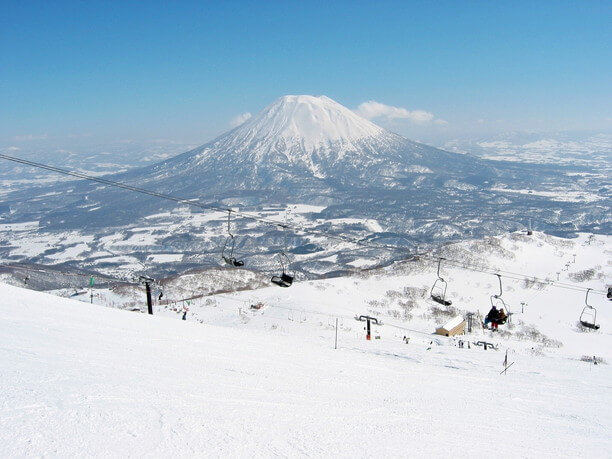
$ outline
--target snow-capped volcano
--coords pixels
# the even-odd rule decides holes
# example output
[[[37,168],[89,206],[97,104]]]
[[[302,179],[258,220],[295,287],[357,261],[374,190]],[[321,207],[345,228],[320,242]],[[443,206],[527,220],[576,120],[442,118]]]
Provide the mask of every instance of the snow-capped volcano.
[[[335,165],[344,159],[348,160],[346,166],[358,166],[362,169],[376,162],[377,152],[401,147],[407,140],[382,128],[359,116],[349,109],[325,96],[289,95],[278,99],[241,125],[205,146],[193,151],[199,164],[221,157],[225,161],[230,161],[236,166],[246,163],[263,167],[267,164],[275,164],[281,166],[298,166],[318,178],[331,177],[329,167]],[[378,161],[385,160],[379,156]]]
[[[298,143],[308,150],[331,145],[337,142],[349,143],[383,135],[386,131],[382,128],[359,116],[347,108],[325,96],[295,95],[288,95],[278,99],[255,116],[251,118],[233,132],[231,138],[240,139],[246,143],[251,141],[273,144],[281,140],[287,143]]]
[[[290,95],[278,99],[241,125],[202,146],[162,162],[115,176],[114,180],[136,184],[141,187],[177,196],[238,202],[242,205],[283,204],[289,201],[325,205],[342,201],[346,207],[351,202],[365,202],[377,209],[395,204],[401,199],[422,200],[444,191],[439,187],[446,181],[471,181],[469,189],[492,175],[491,169],[475,157],[448,152],[415,142],[379,127],[326,96]],[[95,213],[106,214],[100,221],[107,225],[110,217],[133,218],[136,212],[146,216],[147,208],[142,206],[142,196],[127,196],[121,191],[111,189],[88,194],[87,203],[100,202]],[[79,210],[72,207],[56,215],[61,226],[74,219]],[[89,224],[98,224],[89,209],[84,220]],[[420,197],[407,195],[405,191],[418,192]],[[160,209],[160,202],[151,203],[151,208]],[[105,213],[108,202],[114,203]],[[402,194],[390,197],[390,192]],[[47,221],[57,221],[54,216]]]
[[[584,193],[585,199],[568,200],[567,190],[578,190],[576,176],[588,171],[573,169],[555,170],[550,167],[486,161],[467,154],[452,153],[409,140],[375,125],[327,97],[285,96],[277,100],[243,124],[202,146],[160,163],[110,177],[114,181],[219,207],[237,207],[269,217],[276,210],[304,204],[317,211],[302,220],[313,229],[400,246],[439,243],[450,240],[476,237],[522,228],[531,217],[538,228],[558,235],[581,231],[609,232],[609,207],[601,204],[607,199],[605,188],[589,181],[584,183],[588,190],[602,190],[602,196]],[[88,182],[70,182],[47,189],[14,193],[3,200],[6,221],[35,222],[44,230],[65,234],[67,230],[88,228],[95,235],[107,234],[112,227],[150,228],[152,216],[176,211],[176,202]],[[216,259],[227,236],[226,215],[221,222],[201,224],[186,230],[184,213],[171,214],[170,223],[155,231],[160,243],[149,250],[179,250]],[[249,257],[249,267],[266,267],[269,262],[268,251],[276,252],[286,238],[274,227],[252,225],[250,220],[233,219],[233,228],[246,248],[260,258]],[[295,253],[310,254],[297,269],[317,274],[355,267],[351,256],[343,254],[329,267],[327,245],[330,241],[294,234],[291,244]],[[124,244],[142,253],[144,240],[134,234],[135,241]],[[57,248],[50,248],[35,262],[47,262]],[[185,260],[181,269],[202,266]],[[0,241],[0,253],[11,244]],[[367,254],[380,261],[379,251]],[[102,250],[92,250],[97,258]]]

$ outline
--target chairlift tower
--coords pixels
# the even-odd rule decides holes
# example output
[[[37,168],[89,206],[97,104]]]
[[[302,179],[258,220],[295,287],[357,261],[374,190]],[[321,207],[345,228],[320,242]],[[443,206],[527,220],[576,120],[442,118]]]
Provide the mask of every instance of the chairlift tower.
[[[139,276],[139,280],[141,284],[145,285],[147,298],[147,303],[148,313],[149,315],[153,315],[152,301],[151,290],[151,284],[155,282],[156,281],[152,278],[145,276],[140,275],[142,276]]]
[[[467,323],[468,333],[471,333],[473,325],[475,314],[471,312],[468,312],[466,315],[466,319]]]
[[[357,320],[366,322],[366,340],[371,340],[371,322],[373,322],[377,325],[382,325],[382,324],[378,319],[378,318],[365,315],[361,315],[357,317]]]

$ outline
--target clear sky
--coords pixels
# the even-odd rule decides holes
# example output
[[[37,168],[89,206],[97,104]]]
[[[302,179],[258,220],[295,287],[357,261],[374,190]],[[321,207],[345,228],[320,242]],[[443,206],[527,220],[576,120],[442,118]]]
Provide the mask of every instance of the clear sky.
[[[4,1],[0,13],[0,145],[15,145],[39,138],[60,142],[87,135],[106,140],[162,138],[201,144],[229,128],[232,119],[243,113],[254,113],[284,94],[324,94],[353,109],[370,100],[379,103],[369,112],[374,121],[410,136],[473,136],[513,130],[612,130],[612,0],[541,1],[302,1],[132,1]]]

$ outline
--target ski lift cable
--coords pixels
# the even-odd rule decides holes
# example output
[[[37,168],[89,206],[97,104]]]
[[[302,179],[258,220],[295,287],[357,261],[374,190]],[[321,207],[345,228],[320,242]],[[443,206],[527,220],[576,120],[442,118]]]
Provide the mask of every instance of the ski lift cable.
[[[50,268],[34,267],[29,267],[16,264],[4,263],[0,265],[0,269],[7,268],[30,272],[35,272],[45,274],[59,274],[69,276],[90,278],[89,277],[93,276],[96,278],[104,280],[110,283],[119,283],[133,285],[139,284],[126,279],[115,277],[97,272],[87,273],[52,269],[52,265]]]
[[[224,213],[233,211],[235,215],[245,219],[256,221],[264,223],[281,228],[290,228],[297,231],[325,237],[329,239],[334,239],[361,245],[370,248],[380,248],[384,247],[395,251],[402,249],[396,246],[391,246],[368,244],[355,239],[340,235],[332,235],[324,231],[304,228],[297,225],[266,218],[258,215],[249,213],[236,211],[232,209],[214,205],[202,203],[194,199],[187,199],[161,193],[137,187],[123,183],[93,176],[83,173],[60,168],[36,162],[14,157],[0,153],[0,158],[26,165],[47,170],[61,174],[99,183],[105,185],[119,188],[159,198],[208,210],[218,211]]]
[[[526,280],[543,285],[549,285],[554,287],[577,291],[585,292],[588,288],[549,279],[543,279],[536,276],[530,276],[523,274],[497,269],[490,267],[475,265],[449,259],[445,259],[447,265],[451,265],[463,269],[478,272],[485,274],[500,275],[505,278],[519,281]],[[437,263],[439,259],[439,257],[418,254],[422,258]],[[605,295],[604,291],[591,289],[591,293],[595,293],[601,295]]]
[[[330,234],[326,231],[307,228],[298,225],[267,218],[258,215],[245,212],[239,212],[229,208],[202,203],[194,199],[187,199],[148,190],[123,183],[93,176],[83,173],[60,168],[7,155],[0,153],[0,158],[29,166],[43,169],[61,174],[70,176],[155,197],[208,210],[223,212],[233,212],[236,216],[246,219],[259,222],[285,229],[290,229],[302,233],[320,236],[333,240],[337,240],[376,250],[383,250],[396,252],[408,251],[408,247],[403,247],[384,244],[373,244],[366,241],[346,236]],[[532,276],[475,265],[446,258],[447,264],[466,269],[487,274],[502,274],[506,277],[517,280],[529,280],[561,288],[585,292],[586,288],[554,281],[545,280]],[[438,262],[439,257],[416,253],[408,252],[411,256]],[[591,289],[592,294],[606,295],[606,292]]]
[[[74,177],[124,189],[176,202],[211,210],[231,213],[233,209],[204,204],[196,200],[180,198],[136,187],[122,183],[85,174],[14,157],[8,155],[0,154],[0,158]],[[301,233],[317,235],[358,245],[365,248],[380,250],[400,251],[407,250],[407,248],[383,244],[373,244],[345,236],[331,234],[325,231],[304,228],[300,226],[262,217],[248,213],[234,211],[237,216],[279,227],[285,229],[290,228]],[[520,274],[467,264],[463,262],[458,262],[448,259],[449,264],[459,267],[485,273],[494,274],[499,272],[504,273],[505,277],[518,276],[517,280],[532,279],[537,282],[585,292],[585,288],[559,282],[540,280],[533,276],[527,276]],[[423,258],[437,261],[437,258],[419,255]],[[592,290],[594,294],[605,294],[605,292]]]
[[[176,202],[209,210],[232,213],[242,218],[260,222],[279,227],[285,229],[290,228],[301,233],[316,235],[362,246],[362,247],[381,250],[387,250],[396,252],[408,250],[408,248],[384,244],[373,244],[357,239],[346,236],[331,234],[325,231],[302,227],[298,225],[262,217],[251,213],[234,211],[234,209],[202,203],[196,200],[181,198],[133,186],[127,184],[89,175],[84,173],[73,171],[15,157],[3,154],[0,154],[0,158],[30,166],[40,168],[61,174],[120,188]]]

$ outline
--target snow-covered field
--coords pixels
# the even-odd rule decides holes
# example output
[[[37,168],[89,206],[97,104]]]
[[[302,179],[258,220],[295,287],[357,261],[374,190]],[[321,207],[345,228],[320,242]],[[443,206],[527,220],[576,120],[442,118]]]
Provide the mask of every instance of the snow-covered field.
[[[289,289],[267,288],[156,306],[153,316],[98,306],[0,284],[0,393],[0,457],[44,456],[64,457],[101,456],[200,456],[433,457],[445,455],[468,457],[609,457],[612,446],[612,378],[612,303],[599,293],[588,298],[598,311],[599,332],[584,332],[576,324],[584,303],[584,293],[504,277],[504,298],[513,314],[512,324],[495,333],[477,328],[463,338],[467,347],[458,348],[458,340],[430,334],[446,320],[426,297],[436,272],[430,261],[413,264],[406,263],[360,276],[297,283]],[[500,269],[551,278],[567,284],[603,290],[611,277],[609,237],[582,235],[576,240],[562,240],[537,233],[531,238],[518,234],[444,247],[441,256],[473,262],[480,260]],[[442,265],[442,274],[449,284],[448,294],[459,311],[486,312],[490,295],[498,292],[496,276]],[[377,315],[384,324],[373,328],[373,340],[366,342],[362,323],[353,318],[356,314]],[[167,298],[182,292],[178,283],[164,291]],[[506,375],[500,375],[506,350],[511,365]],[[485,350],[477,341],[491,342],[498,348]],[[179,320],[184,305],[189,308],[186,321]],[[260,311],[249,308],[258,301],[265,305]],[[334,349],[338,318],[338,349]]]
[[[517,132],[502,135],[495,139],[469,141],[455,140],[440,146],[450,151],[475,154],[485,159],[516,162],[580,166],[587,166],[597,170],[603,168],[609,170],[610,164],[610,153],[612,149],[612,138],[610,134],[603,133],[592,135],[587,134],[583,135],[564,133],[553,134]]]
[[[505,193],[530,194],[536,196],[544,196],[549,198],[553,201],[578,202],[590,202],[603,201],[609,198],[605,196],[601,196],[595,193],[590,193],[583,191],[570,191],[566,190],[548,191],[537,191],[525,189],[497,188],[493,187],[492,190]]]

